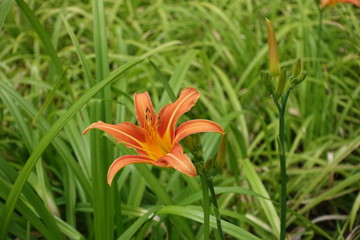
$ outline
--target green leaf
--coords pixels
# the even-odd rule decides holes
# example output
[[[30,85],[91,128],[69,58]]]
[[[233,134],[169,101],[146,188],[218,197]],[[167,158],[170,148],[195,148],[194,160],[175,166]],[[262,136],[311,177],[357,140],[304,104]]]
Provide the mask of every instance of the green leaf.
[[[253,190],[257,193],[269,199],[269,195],[264,186],[261,180],[250,161],[246,158],[243,163],[244,171],[249,182]],[[280,222],[279,217],[274,206],[272,202],[262,198],[259,198],[258,200],[269,222],[271,227],[272,227],[273,233],[277,238],[279,238],[280,232],[279,233],[280,227]]]
[[[0,32],[2,31],[2,27],[4,23],[8,13],[11,8],[12,4],[13,4],[13,0],[4,0],[0,5]]]
[[[150,219],[151,219],[152,215],[161,207],[153,207],[148,210],[140,217],[129,227],[127,229],[117,240],[128,240],[132,238],[134,234],[138,231],[143,224]]]

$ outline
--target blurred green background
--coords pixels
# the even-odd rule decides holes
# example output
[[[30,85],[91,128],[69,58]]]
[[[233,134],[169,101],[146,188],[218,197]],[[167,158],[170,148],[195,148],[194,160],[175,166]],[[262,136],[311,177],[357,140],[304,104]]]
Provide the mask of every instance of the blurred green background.
[[[276,31],[281,65],[290,71],[297,58],[303,59],[303,69],[308,72],[307,79],[291,94],[287,108],[285,130],[288,174],[288,206],[287,239],[345,239],[360,223],[359,213],[360,201],[360,83],[360,9],[353,5],[341,3],[320,10],[318,1],[258,1],[254,0],[212,1],[141,1],[121,0],[68,1],[2,0],[0,4],[0,179],[0,223],[5,226],[0,235],[12,239],[203,239],[201,188],[199,178],[190,178],[171,169],[150,168],[139,164],[128,166],[117,175],[115,185],[110,188],[106,183],[106,172],[113,159],[132,152],[100,132],[90,136],[82,136],[81,132],[92,122],[102,120],[114,124],[124,121],[135,121],[132,96],[136,92],[148,91],[156,110],[171,102],[159,77],[147,60],[154,61],[177,95],[183,87],[196,87],[202,95],[194,108],[186,114],[188,118],[203,118],[215,121],[224,127],[228,135],[228,157],[224,170],[214,178],[226,239],[278,239],[279,167],[277,151],[278,114],[260,78],[260,70],[268,70],[267,34],[264,18],[270,19]],[[213,133],[201,134],[205,158],[214,157],[220,137]],[[92,86],[105,79],[114,83],[98,87],[98,95]],[[136,59],[146,59],[131,66],[125,64]],[[217,239],[213,231],[210,239]],[[213,220],[211,227],[217,228]]]

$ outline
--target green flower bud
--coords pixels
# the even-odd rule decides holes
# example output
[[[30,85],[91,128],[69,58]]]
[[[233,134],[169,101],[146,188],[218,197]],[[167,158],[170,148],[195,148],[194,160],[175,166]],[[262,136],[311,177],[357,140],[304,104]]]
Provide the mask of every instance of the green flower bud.
[[[275,89],[272,77],[271,76],[268,72],[262,71],[261,72],[261,78],[264,83],[265,86],[269,92],[271,96],[274,96],[275,92],[275,90],[273,89]]]
[[[214,167],[216,172],[218,172],[222,170],[226,160],[227,148],[227,136],[228,135],[224,134],[221,139],[217,154],[215,161],[215,165]]]
[[[302,71],[297,77],[293,77],[291,81],[292,81],[292,85],[295,86],[299,84],[304,81],[307,75],[307,71]]]
[[[292,77],[296,77],[300,74],[301,70],[301,58],[297,59],[297,60],[294,66],[292,75],[294,76]]]
[[[284,90],[287,76],[286,68],[283,68],[281,71],[280,77],[278,79],[278,83],[276,91],[275,100],[278,100],[282,94]]]
[[[183,139],[185,145],[194,156],[195,157],[195,161],[201,158],[202,156],[202,148],[200,138],[198,134],[193,134],[195,135],[188,136]]]
[[[214,162],[212,158],[210,158],[206,161],[205,165],[205,169],[208,171],[211,171],[212,170],[214,166]]]

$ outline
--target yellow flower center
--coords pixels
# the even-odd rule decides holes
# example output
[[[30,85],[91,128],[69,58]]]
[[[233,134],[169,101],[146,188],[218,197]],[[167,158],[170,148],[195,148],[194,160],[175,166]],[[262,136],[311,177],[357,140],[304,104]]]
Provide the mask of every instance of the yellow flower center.
[[[172,148],[174,144],[171,142],[170,138],[171,137],[166,134],[162,137],[159,135],[157,129],[159,125],[161,120],[158,116],[158,118],[155,122],[154,120],[149,109],[150,108],[146,108],[145,120],[145,127],[144,125],[145,130],[146,142],[143,147],[146,152],[151,159],[155,160],[155,161],[164,156],[171,151]]]

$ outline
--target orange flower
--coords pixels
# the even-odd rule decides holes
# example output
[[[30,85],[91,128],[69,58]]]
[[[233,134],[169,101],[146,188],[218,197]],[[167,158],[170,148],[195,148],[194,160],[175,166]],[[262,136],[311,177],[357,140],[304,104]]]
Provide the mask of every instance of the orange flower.
[[[348,3],[354,4],[355,5],[359,7],[360,7],[360,0],[322,0],[321,4],[321,8],[324,8],[326,6],[330,6],[334,5],[339,2]]]
[[[139,126],[137,126],[130,122],[125,122],[115,125],[105,123],[101,121],[92,124],[82,132],[85,134],[90,130],[96,128],[104,131],[114,137],[118,143],[124,143],[127,147],[135,149],[138,155],[125,155],[115,160],[109,168],[107,179],[109,186],[118,171],[128,164],[139,163],[144,163],[167,168],[173,168],[189,176],[196,176],[196,170],[194,165],[187,155],[183,153],[182,147],[179,143],[183,138],[191,134],[202,132],[216,132],[224,135],[223,129],[216,123],[212,121],[200,119],[187,121],[176,128],[176,124],[181,115],[187,112],[194,106],[200,95],[196,89],[192,88],[186,88],[181,91],[179,98],[173,103],[167,105],[161,109],[157,116],[155,112],[148,93],[147,92],[134,95],[134,102],[136,114]]]

